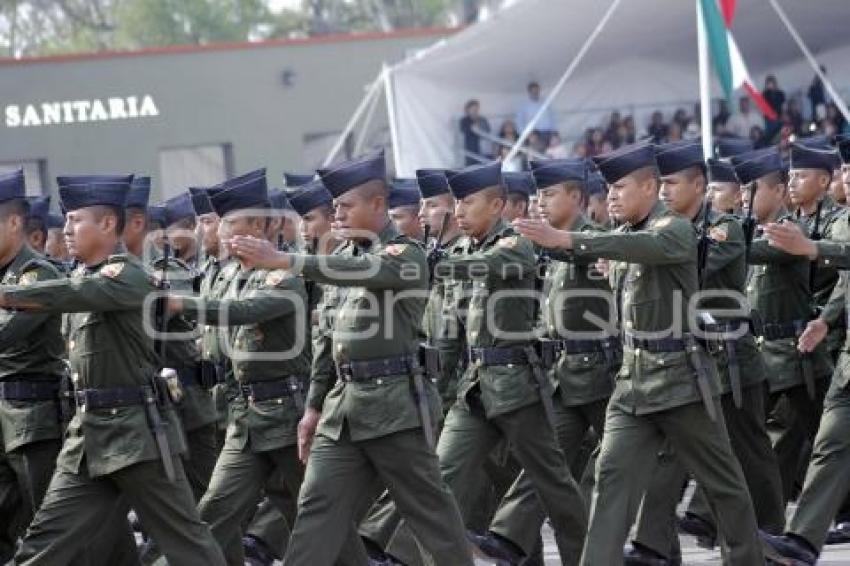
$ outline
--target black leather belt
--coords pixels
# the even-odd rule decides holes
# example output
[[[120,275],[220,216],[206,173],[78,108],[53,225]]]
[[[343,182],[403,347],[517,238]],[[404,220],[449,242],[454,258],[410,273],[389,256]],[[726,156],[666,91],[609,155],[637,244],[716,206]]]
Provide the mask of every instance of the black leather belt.
[[[686,351],[686,342],[682,339],[672,338],[650,339],[636,337],[630,334],[624,334],[624,344],[634,350],[642,350],[654,353],[671,352]]]
[[[474,363],[483,366],[494,366],[515,364],[518,365],[526,365],[530,363],[524,347],[512,346],[514,347],[488,347],[478,348],[470,347],[467,351],[467,356],[469,363]]]
[[[74,399],[77,406],[83,410],[107,409],[137,405],[141,405],[145,403],[145,389],[141,387],[120,387],[118,388],[104,388],[76,390],[74,393]]]
[[[59,396],[60,385],[59,378],[51,376],[52,381],[14,380],[0,381],[0,398],[9,401],[33,401],[56,400]]]
[[[337,374],[340,379],[347,382],[365,382],[372,381],[378,378],[393,376],[400,376],[409,377],[414,368],[411,355],[402,357],[386,358],[370,360],[363,360],[346,362],[337,365]]]
[[[725,321],[707,325],[702,329],[707,335],[709,339],[721,340],[738,339],[745,336],[750,333],[750,320],[738,320],[736,321]],[[744,330],[743,334],[741,331],[742,327]]]
[[[553,367],[557,362],[562,354],[573,355],[596,353],[601,353],[605,354],[607,366],[619,363],[621,356],[621,346],[619,338],[608,337],[595,340],[577,340],[543,339],[538,342],[540,357],[544,367]]]
[[[756,334],[766,340],[777,340],[791,338],[796,338],[801,330],[806,327],[806,321],[799,320],[786,323],[764,323],[754,329]]]
[[[239,383],[241,396],[249,402],[260,402],[271,399],[281,398],[286,396],[291,397],[301,392],[301,380],[294,376],[276,380],[245,383]]]

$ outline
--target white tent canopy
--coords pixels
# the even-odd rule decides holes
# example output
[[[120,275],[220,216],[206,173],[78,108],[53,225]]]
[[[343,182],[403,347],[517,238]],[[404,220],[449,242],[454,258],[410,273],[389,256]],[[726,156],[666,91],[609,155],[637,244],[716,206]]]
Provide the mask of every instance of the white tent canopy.
[[[390,69],[388,82],[391,89],[390,120],[394,130],[394,146],[397,176],[411,176],[417,167],[457,167],[456,120],[467,100],[475,98],[481,101],[484,114],[512,114],[524,98],[526,82],[538,80],[545,91],[557,82],[610,5],[611,0],[517,0],[488,19],[424,50]],[[569,112],[572,119],[559,121],[559,130],[572,131],[598,124],[602,114],[612,108],[655,107],[699,100],[695,1],[684,0],[623,0],[553,103],[556,112]],[[766,74],[776,74],[782,87],[807,85],[814,73],[767,0],[739,0],[732,30],[754,81],[760,86]],[[850,17],[849,0],[781,1],[781,5],[803,40],[839,86],[847,86],[850,75],[850,38],[845,29]],[[723,95],[715,83],[712,95]]]

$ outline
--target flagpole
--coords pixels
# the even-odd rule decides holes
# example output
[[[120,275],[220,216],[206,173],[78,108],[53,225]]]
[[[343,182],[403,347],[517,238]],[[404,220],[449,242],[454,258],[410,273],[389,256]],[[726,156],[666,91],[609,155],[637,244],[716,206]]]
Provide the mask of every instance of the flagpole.
[[[705,158],[713,156],[713,138],[711,112],[711,89],[708,44],[706,37],[705,23],[700,0],[695,0],[697,27],[698,64],[702,144]]]

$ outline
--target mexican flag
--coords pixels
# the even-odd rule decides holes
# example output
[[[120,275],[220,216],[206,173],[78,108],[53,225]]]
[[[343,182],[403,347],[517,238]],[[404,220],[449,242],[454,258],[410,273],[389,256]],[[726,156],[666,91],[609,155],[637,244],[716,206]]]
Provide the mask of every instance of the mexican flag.
[[[711,54],[715,69],[727,99],[731,99],[734,91],[742,88],[756,104],[764,115],[771,120],[778,119],[777,115],[752,82],[745,63],[732,34],[731,27],[735,14],[737,0],[700,0],[700,4]]]

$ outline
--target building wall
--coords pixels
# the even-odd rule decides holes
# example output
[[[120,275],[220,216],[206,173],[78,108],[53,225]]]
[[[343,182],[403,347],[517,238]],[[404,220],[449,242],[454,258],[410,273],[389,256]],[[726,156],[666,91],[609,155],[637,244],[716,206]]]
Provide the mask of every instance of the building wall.
[[[0,168],[25,162],[31,193],[54,193],[56,175],[131,172],[154,177],[154,198],[171,195],[191,184],[201,185],[256,168],[267,167],[270,184],[279,184],[282,170],[307,171],[315,167],[364,95],[365,87],[377,76],[383,62],[394,63],[416,48],[427,46],[448,31],[432,30],[386,36],[341,40],[291,42],[197,50],[181,50],[134,54],[0,62]],[[70,104],[41,108],[42,103],[100,100],[111,119],[81,122],[79,111]],[[151,97],[140,116],[120,118],[122,108],[127,115],[134,97],[138,108],[146,96]],[[26,126],[22,124],[56,120],[57,108],[60,122],[71,115],[75,122]],[[381,112],[375,112],[376,119],[385,120]],[[27,114],[27,104],[35,108]]]

